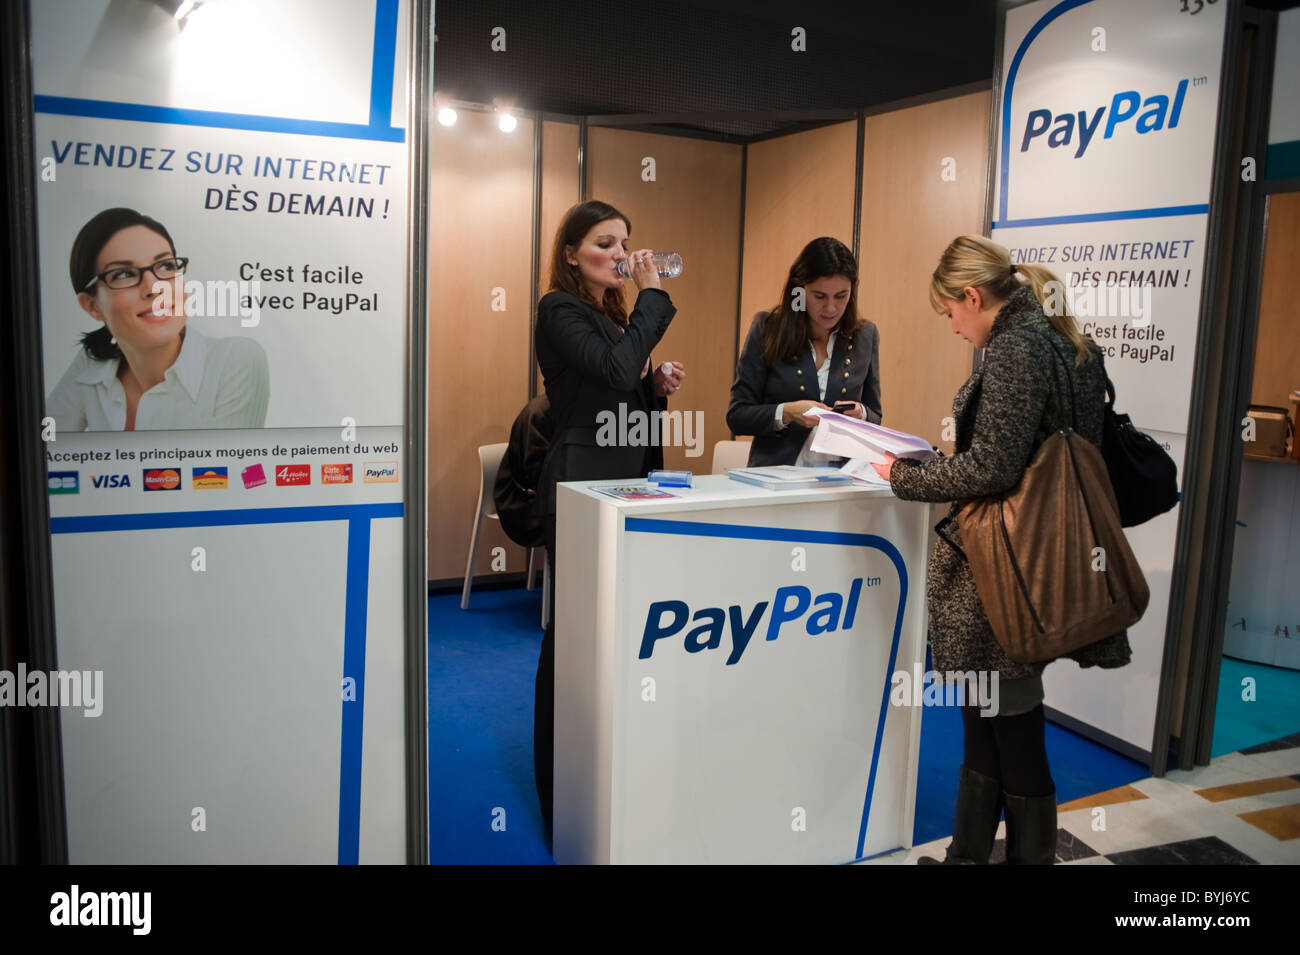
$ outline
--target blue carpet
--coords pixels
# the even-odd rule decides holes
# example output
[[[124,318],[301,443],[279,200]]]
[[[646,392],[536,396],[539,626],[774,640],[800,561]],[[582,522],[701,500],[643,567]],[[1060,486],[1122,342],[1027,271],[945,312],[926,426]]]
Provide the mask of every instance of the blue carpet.
[[[1221,663],[1211,755],[1215,757],[1300,732],[1300,671],[1246,662],[1224,656]],[[1243,700],[1243,679],[1250,677],[1254,682],[1254,700]]]
[[[552,861],[544,846],[532,768],[532,711],[535,675],[540,642],[540,592],[517,589],[473,594],[470,611],[460,611],[458,594],[429,597],[430,860],[434,863],[545,864]],[[914,840],[918,844],[951,835],[962,750],[962,721],[956,708],[928,707],[923,709]],[[1146,767],[1049,723],[1046,738],[1049,760],[1061,803],[1147,777]]]
[[[913,844],[917,845],[952,835],[956,807],[959,768],[963,758],[963,730],[960,712],[956,707],[923,707]],[[1044,732],[1050,770],[1056,786],[1058,804],[1118,787],[1149,776],[1147,767],[1048,721]],[[931,664],[927,651],[927,670]]]
[[[534,685],[540,645],[540,591],[511,590],[474,592],[468,611],[459,610],[460,594],[429,597],[429,677],[430,861],[435,864],[548,864],[553,862],[544,845],[533,771],[532,748]]]

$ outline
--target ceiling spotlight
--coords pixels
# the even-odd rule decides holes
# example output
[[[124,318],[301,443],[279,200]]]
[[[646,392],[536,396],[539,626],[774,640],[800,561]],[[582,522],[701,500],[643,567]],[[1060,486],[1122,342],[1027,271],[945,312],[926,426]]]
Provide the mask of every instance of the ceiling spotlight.
[[[437,118],[440,124],[444,126],[451,126],[456,122],[457,114],[455,110],[449,107],[444,107],[438,110]]]
[[[500,115],[499,122],[499,129],[503,132],[512,132],[517,126],[517,120],[513,115],[507,112]]]

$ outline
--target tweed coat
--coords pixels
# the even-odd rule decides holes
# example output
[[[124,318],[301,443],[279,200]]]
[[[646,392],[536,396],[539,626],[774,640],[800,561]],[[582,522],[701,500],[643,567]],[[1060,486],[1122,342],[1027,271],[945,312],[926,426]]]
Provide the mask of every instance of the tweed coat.
[[[1072,343],[1051,326],[1031,288],[1025,285],[1010,296],[994,320],[981,366],[955,395],[956,454],[923,462],[900,459],[891,470],[891,487],[900,499],[937,502],[953,501],[949,515],[954,517],[963,502],[1015,488],[1040,445],[1057,430],[1070,424],[1070,396],[1075,404],[1074,431],[1099,447],[1102,442],[1106,375],[1099,350],[1080,367]],[[1010,660],[995,640],[965,559],[940,536],[935,544],[927,573],[929,636],[935,670],[998,670],[1000,680],[1022,679],[1040,674],[1045,664],[1023,664]],[[1118,667],[1128,663],[1132,655],[1125,631],[1068,655],[1082,666]],[[953,521],[944,531],[960,547],[960,532]],[[1051,355],[1054,346],[1062,360]]]

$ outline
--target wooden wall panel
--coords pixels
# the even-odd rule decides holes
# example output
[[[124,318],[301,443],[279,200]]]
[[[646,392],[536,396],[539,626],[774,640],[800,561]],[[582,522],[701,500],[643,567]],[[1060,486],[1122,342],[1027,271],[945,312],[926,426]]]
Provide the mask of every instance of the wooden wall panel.
[[[542,207],[539,236],[539,286],[537,298],[549,287],[548,281],[552,241],[565,212],[580,199],[578,192],[578,126],[572,123],[545,121],[543,132],[542,179]],[[540,391],[540,375],[538,385]]]
[[[1300,324],[1290,284],[1292,270],[1300,259],[1300,192],[1274,194],[1269,198],[1267,234],[1258,330],[1250,402],[1292,409],[1289,399],[1291,391],[1300,389]]]
[[[734,366],[742,149],[738,145],[625,130],[594,128],[588,131],[588,184],[590,197],[612,203],[632,220],[630,247],[679,252],[684,260],[683,276],[664,283],[678,311],[666,336],[653,353],[654,361],[679,360],[686,366],[687,378],[677,398],[670,400],[669,409],[703,413],[703,433],[695,435],[701,454],[688,458],[683,447],[665,448],[665,466],[709,473],[714,442],[729,439],[725,416]],[[642,158],[654,157],[657,177],[653,182],[642,181]]]
[[[434,126],[431,152],[429,292],[429,419],[428,576],[432,580],[462,577],[480,483],[477,446],[507,441],[511,422],[528,397],[533,145],[533,121],[522,117],[513,133],[500,133],[491,114],[463,111],[454,127]],[[479,543],[476,573],[491,574],[491,549],[499,545],[507,548],[507,572],[524,570],[524,551],[506,538],[496,521],[486,520]],[[505,289],[505,311],[492,310],[494,288]]]
[[[861,312],[880,327],[883,424],[920,435],[951,453],[953,442],[941,440],[943,419],[951,415],[953,395],[971,373],[972,346],[951,332],[948,321],[935,314],[927,301],[930,277],[944,248],[956,235],[982,232],[986,189],[990,93],[981,92],[867,117],[865,128],[859,299]],[[948,156],[955,160],[956,181],[941,180],[942,161]]]
[[[852,248],[854,181],[856,166],[856,122],[847,122],[750,144],[747,156],[743,283],[742,287],[738,349],[743,342],[756,312],[769,309],[779,300],[789,268],[800,250],[812,239],[831,235]]]

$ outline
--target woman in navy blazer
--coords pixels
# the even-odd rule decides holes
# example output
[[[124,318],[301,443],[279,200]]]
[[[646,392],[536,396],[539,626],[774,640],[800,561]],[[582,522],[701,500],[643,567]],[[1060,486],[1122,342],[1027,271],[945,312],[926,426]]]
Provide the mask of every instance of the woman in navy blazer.
[[[650,413],[665,410],[668,396],[679,389],[685,373],[681,362],[653,365],[649,353],[664,335],[676,310],[661,284],[649,249],[627,252],[630,222],[620,211],[602,201],[580,203],[568,211],[554,238],[549,292],[539,302],[535,350],[550,404],[554,435],[543,466],[537,491],[546,519],[545,536],[553,589],[559,572],[555,550],[555,484],[567,481],[644,477],[651,468],[662,467],[662,445],[600,441],[600,415],[606,411],[621,421],[634,412]],[[550,843],[553,783],[554,641],[554,609],[543,639],[535,688],[534,751],[535,773],[548,847]],[[623,302],[624,279],[617,269],[625,258],[639,292],[629,316]]]
[[[760,312],[754,320],[739,359],[726,423],[736,435],[754,435],[748,461],[750,466],[829,463],[833,460],[810,450],[810,438],[818,420],[807,412],[814,408],[829,409],[843,402],[842,413],[878,424],[882,418],[878,364],[878,330],[872,322],[858,318],[856,301],[858,269],[851,250],[835,238],[821,237],[808,243],[791,266],[780,305],[770,312]]]

